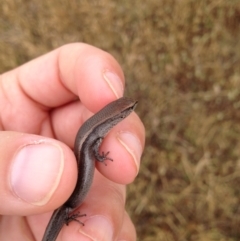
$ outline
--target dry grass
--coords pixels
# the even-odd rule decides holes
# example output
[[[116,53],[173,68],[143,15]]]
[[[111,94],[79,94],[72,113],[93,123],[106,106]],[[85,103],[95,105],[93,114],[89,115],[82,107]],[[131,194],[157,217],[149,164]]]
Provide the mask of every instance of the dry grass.
[[[3,0],[0,7],[0,71],[2,72],[66,43],[77,41],[82,41],[100,47],[114,55],[122,65],[127,79],[127,94],[140,100],[137,111],[145,124],[147,132],[147,140],[141,171],[136,181],[129,188],[128,209],[136,225],[139,240],[150,241],[183,241],[187,240],[212,241],[232,241],[240,239],[240,190],[239,186],[240,180],[240,90],[240,0],[220,0],[216,1],[206,0],[183,0],[115,1],[106,0],[72,1]]]

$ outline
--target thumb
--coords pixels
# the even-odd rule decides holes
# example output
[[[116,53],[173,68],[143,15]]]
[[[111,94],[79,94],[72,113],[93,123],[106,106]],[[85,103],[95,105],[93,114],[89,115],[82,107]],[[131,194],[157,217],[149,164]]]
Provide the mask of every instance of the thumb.
[[[57,208],[68,199],[74,188],[77,178],[77,170],[75,156],[69,147],[62,143],[53,139],[47,138],[40,136],[14,132],[2,131],[0,135],[0,215],[17,215],[24,216],[46,212]]]

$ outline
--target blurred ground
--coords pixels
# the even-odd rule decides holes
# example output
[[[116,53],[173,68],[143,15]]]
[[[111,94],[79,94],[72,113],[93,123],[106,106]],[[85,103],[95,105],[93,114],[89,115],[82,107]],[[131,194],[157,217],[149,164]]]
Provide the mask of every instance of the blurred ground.
[[[139,176],[129,188],[127,207],[136,226],[139,240],[150,241],[183,241],[187,240],[202,241],[230,241],[240,240],[240,129],[239,125],[240,115],[240,0],[220,0],[216,1],[206,0],[177,0],[121,1],[99,0],[80,1],[54,0],[50,1],[44,0],[2,0],[0,7],[0,72],[6,71],[62,45],[71,42],[81,41],[97,46],[113,54],[123,67],[127,82],[127,95],[139,100],[137,111],[144,123],[147,131],[146,147]]]

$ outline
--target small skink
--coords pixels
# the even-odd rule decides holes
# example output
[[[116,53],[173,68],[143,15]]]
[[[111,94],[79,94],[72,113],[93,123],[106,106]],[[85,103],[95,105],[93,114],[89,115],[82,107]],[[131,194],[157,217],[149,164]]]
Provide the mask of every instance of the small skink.
[[[137,104],[137,102],[129,98],[123,97],[110,103],[86,121],[80,128],[76,136],[74,147],[74,153],[77,161],[78,171],[78,177],[76,187],[68,200],[60,207],[54,211],[45,231],[42,241],[55,241],[60,231],[64,224],[67,224],[78,217],[86,215],[71,214],[84,200],[91,186],[94,174],[95,164],[94,160],[102,162],[106,160],[113,160],[107,156],[110,152],[99,154],[99,148],[102,141],[105,136],[109,131],[113,127],[129,115],[133,111]]]

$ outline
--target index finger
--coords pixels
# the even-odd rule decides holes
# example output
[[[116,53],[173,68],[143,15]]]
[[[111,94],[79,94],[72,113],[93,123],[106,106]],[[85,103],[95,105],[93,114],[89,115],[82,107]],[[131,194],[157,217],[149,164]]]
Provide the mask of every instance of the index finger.
[[[100,99],[105,98],[105,102],[115,99],[117,97],[121,97],[123,93],[124,78],[122,70],[114,58],[106,52],[92,46],[85,44],[69,44],[57,49],[18,68],[17,71],[13,71],[13,75],[12,78],[18,81],[22,89],[23,93],[36,102],[46,107],[56,107],[66,103],[72,100],[78,96],[87,103],[89,103],[89,93],[91,93],[91,102],[98,102]],[[90,111],[95,111],[100,108],[98,106],[89,104]],[[100,78],[107,81],[97,81]],[[83,64],[84,68],[81,67]],[[80,68],[75,68],[79,66]]]
[[[97,48],[84,44],[69,44],[55,50],[2,75],[0,81],[0,96],[1,100],[0,104],[2,125],[2,129],[20,131],[30,133],[52,136],[53,133],[48,129],[51,121],[48,111],[54,108],[60,107],[80,98],[84,106],[92,112],[95,112],[109,102],[117,97],[121,97],[123,93],[124,79],[122,71],[116,60],[109,54]]]

